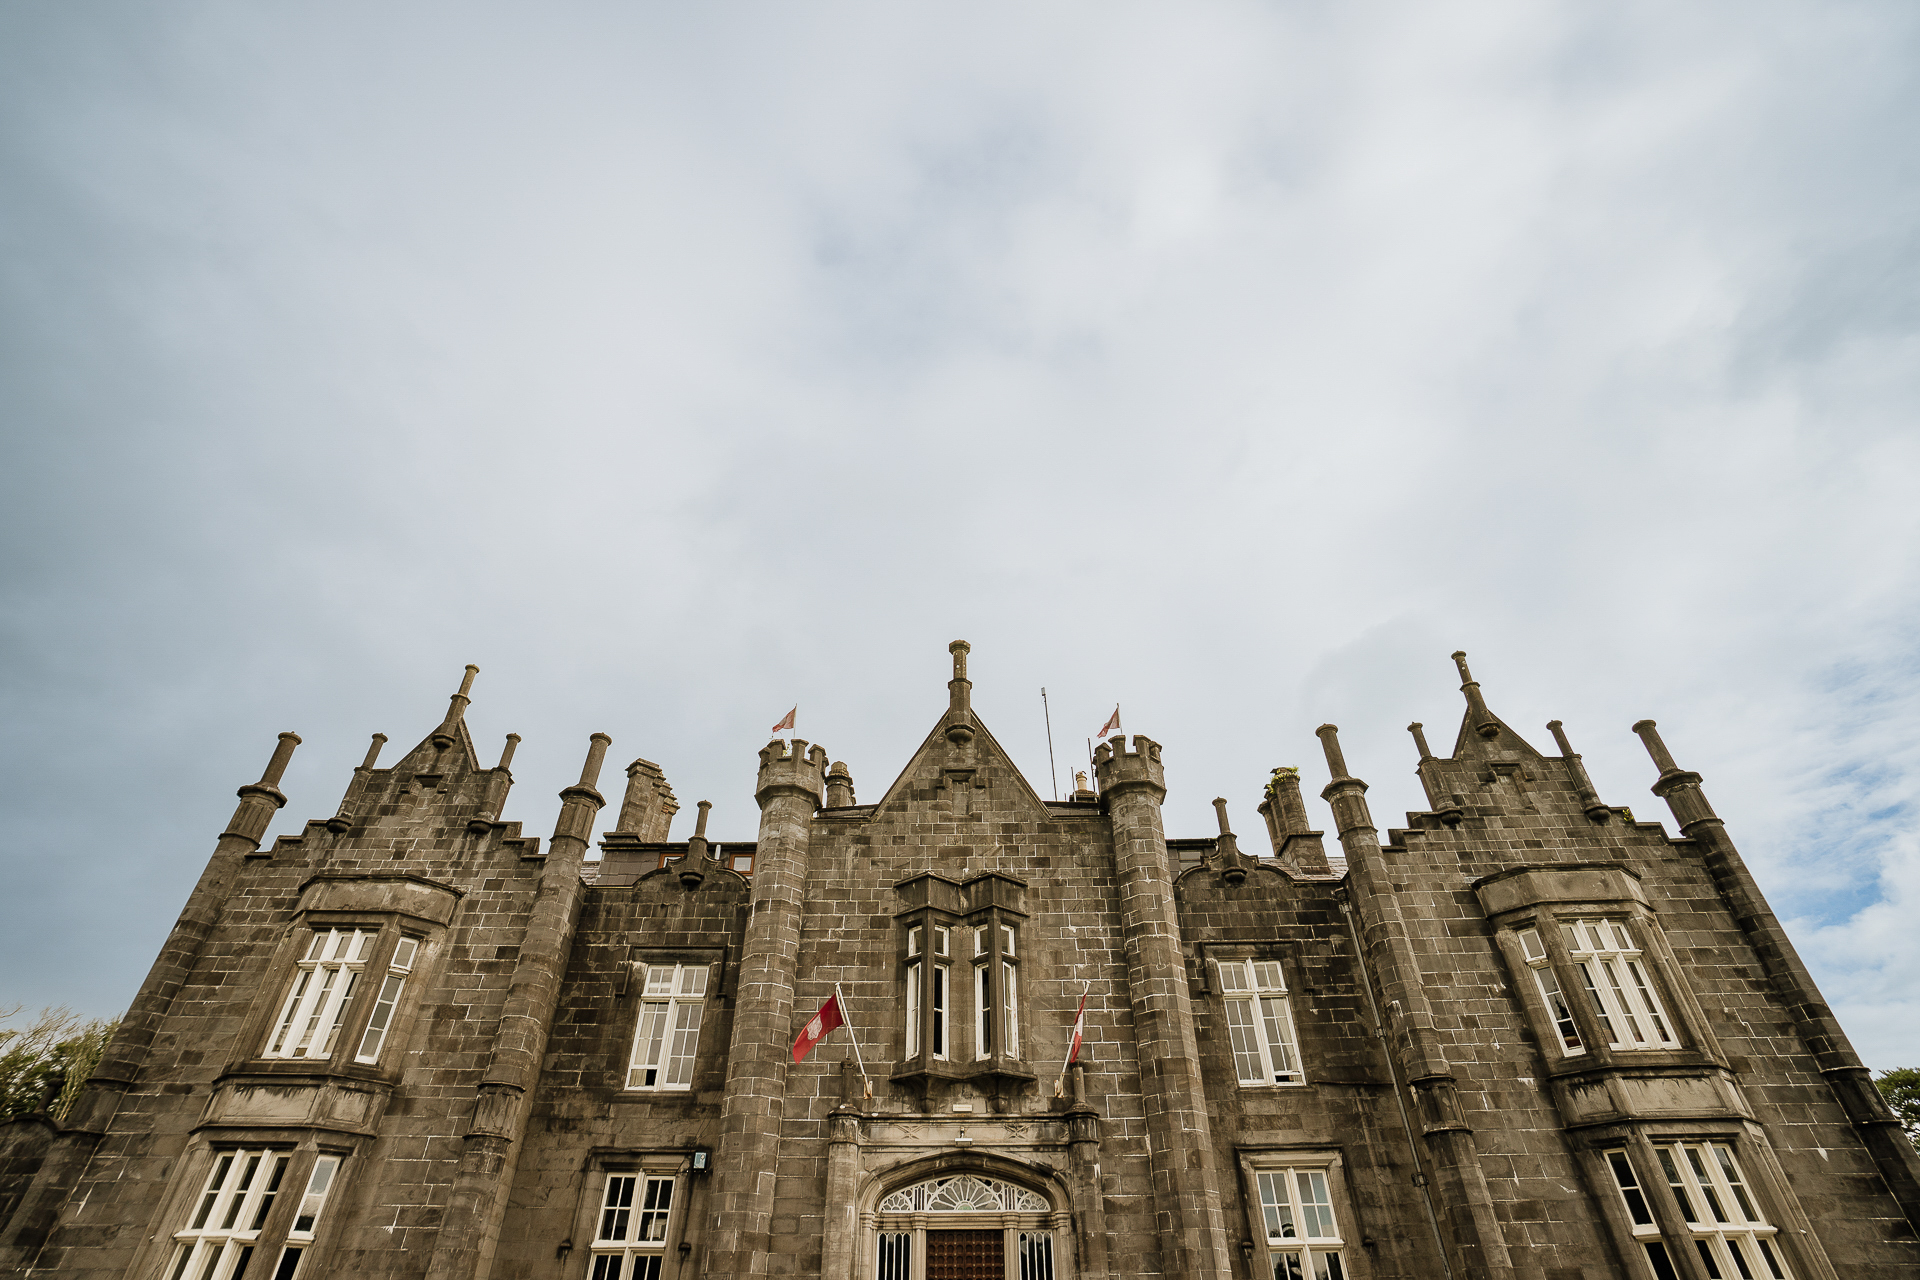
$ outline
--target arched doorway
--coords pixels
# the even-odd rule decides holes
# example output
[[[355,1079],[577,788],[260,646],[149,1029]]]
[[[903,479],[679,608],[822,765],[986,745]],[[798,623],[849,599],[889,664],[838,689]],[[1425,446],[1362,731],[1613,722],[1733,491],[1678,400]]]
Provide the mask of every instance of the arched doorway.
[[[913,1182],[884,1194],[867,1217],[870,1268],[860,1272],[874,1280],[1069,1280],[1071,1273],[1068,1216],[1043,1192],[985,1173],[948,1172]]]

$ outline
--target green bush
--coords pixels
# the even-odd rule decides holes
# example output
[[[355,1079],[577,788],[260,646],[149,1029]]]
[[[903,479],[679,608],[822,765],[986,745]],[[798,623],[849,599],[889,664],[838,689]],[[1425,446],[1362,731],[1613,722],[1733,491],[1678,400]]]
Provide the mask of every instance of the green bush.
[[[1884,1072],[1874,1081],[1894,1114],[1901,1122],[1908,1139],[1920,1149],[1920,1068],[1895,1068]]]
[[[117,1023],[105,1020],[83,1021],[65,1007],[43,1009],[22,1025],[11,1025],[20,1017],[20,1006],[0,1012],[0,1122],[45,1112],[57,1121],[65,1119],[101,1055]],[[56,1080],[65,1080],[50,1107],[47,1098]]]

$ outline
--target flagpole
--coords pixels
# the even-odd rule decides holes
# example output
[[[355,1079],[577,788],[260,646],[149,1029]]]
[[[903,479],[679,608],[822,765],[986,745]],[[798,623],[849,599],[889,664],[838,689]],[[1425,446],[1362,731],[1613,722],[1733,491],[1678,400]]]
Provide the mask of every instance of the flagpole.
[[[1050,780],[1053,787],[1054,799],[1058,803],[1057,772],[1054,761],[1054,751],[1050,727],[1050,715],[1045,687],[1043,685],[1041,692],[1043,703],[1043,715],[1046,721],[1047,738],[1049,747]]]
[[[872,1098],[871,1081],[866,1072],[858,1041],[857,1031],[852,1027],[846,1000],[837,981],[834,988],[841,1012],[843,1024],[847,1027],[863,1079],[865,1097]]]

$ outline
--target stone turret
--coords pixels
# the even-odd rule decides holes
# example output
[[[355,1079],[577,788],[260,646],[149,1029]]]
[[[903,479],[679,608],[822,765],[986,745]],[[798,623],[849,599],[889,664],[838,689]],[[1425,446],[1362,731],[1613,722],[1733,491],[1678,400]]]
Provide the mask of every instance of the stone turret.
[[[1129,752],[1123,735],[1095,748],[1094,762],[1111,824],[1129,971],[1129,989],[1139,1061],[1156,1065],[1141,1081],[1152,1154],[1163,1266],[1169,1275],[1223,1280],[1232,1275],[1199,1051],[1193,1025],[1188,978],[1174,902],[1161,807],[1166,791],[1160,744],[1136,734]]]
[[[795,737],[790,743],[776,739],[761,751],[755,794],[761,813],[746,937],[742,954],[712,1204],[716,1229],[700,1274],[714,1278],[766,1274],[776,1242],[773,1231],[774,1179],[767,1173],[777,1167],[792,1027],[794,988],[813,814],[822,806],[828,757],[825,750]]]
[[[611,737],[595,732],[578,782],[560,792],[562,803],[491,1050],[481,1074],[465,1135],[462,1156],[427,1272],[428,1280],[475,1280],[489,1272],[502,1221],[495,1207],[504,1203],[524,1141],[531,1092],[537,1081],[584,888],[580,872],[595,817],[606,802],[596,787]]]
[[[1480,1159],[1475,1135],[1465,1121],[1453,1069],[1447,1060],[1414,948],[1365,797],[1368,785],[1350,773],[1333,723],[1317,728],[1331,778],[1321,795],[1333,809],[1337,831],[1348,860],[1351,901],[1390,1016],[1385,1030],[1400,1072],[1413,1094],[1427,1147],[1435,1167],[1438,1196],[1453,1236],[1459,1276],[1503,1280],[1515,1273]],[[1475,688],[1469,695],[1470,707],[1485,711]]]
[[[827,779],[827,793],[826,808],[839,808],[850,807],[856,804],[853,781],[847,766],[844,762],[835,762],[831,767]]]

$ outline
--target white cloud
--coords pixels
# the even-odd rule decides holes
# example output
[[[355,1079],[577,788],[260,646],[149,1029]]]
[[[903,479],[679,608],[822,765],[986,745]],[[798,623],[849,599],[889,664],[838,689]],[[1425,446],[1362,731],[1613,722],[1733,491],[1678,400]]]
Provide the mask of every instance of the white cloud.
[[[165,928],[148,904],[183,897],[230,793],[289,725],[306,734],[282,825],[328,811],[368,733],[424,734],[465,661],[480,662],[476,734],[525,733],[513,811],[541,830],[592,729],[664,764],[683,799],[713,798],[722,837],[752,830],[747,770],[766,725],[797,698],[805,731],[848,759],[864,792],[883,787],[940,708],[947,639],[974,640],[978,703],[1000,737],[1043,777],[1038,686],[1053,694],[1062,770],[1114,700],[1169,749],[1172,828],[1205,832],[1216,793],[1247,815],[1270,766],[1319,763],[1312,726],[1336,719],[1384,826],[1419,804],[1407,720],[1448,742],[1460,712],[1446,653],[1467,647],[1498,711],[1523,731],[1562,717],[1608,799],[1657,814],[1631,721],[1652,714],[1708,790],[1875,1065],[1920,1059],[1920,958],[1898,927],[1920,868],[1913,850],[1916,325],[1913,16],[1905,6],[1218,5],[669,11],[603,5],[275,11],[211,4],[103,21],[21,9],[0,20],[0,146],[13,181],[0,197],[0,398],[21,459],[7,486],[11,849],[29,918],[2,932],[25,998],[120,1005]],[[74,828],[74,787],[91,786],[85,833]]]

